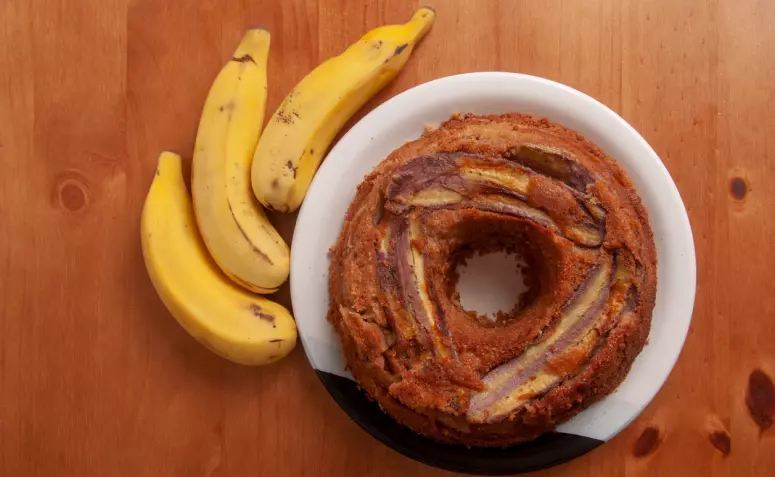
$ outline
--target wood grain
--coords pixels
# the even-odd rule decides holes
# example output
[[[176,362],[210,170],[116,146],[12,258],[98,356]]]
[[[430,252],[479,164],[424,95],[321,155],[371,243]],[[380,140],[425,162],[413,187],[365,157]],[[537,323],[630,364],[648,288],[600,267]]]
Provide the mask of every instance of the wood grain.
[[[310,368],[300,347],[278,365],[255,369],[229,364],[197,345],[170,317],[153,291],[142,263],[138,228],[140,211],[160,149],[191,152],[200,109],[211,81],[247,26],[264,25],[272,31],[269,112],[304,74],[378,24],[404,21],[418,5],[417,1],[261,0],[162,2],[155,0],[4,0],[0,2],[0,388],[0,476],[48,476],[447,475],[396,454],[365,434],[330,399]],[[775,198],[768,178],[775,173],[775,28],[775,2],[767,0],[593,0],[581,1],[473,0],[427,0],[439,12],[436,24],[399,77],[369,104],[369,108],[414,85],[449,74],[483,70],[516,71],[544,76],[585,91],[615,110],[640,131],[662,157],[686,202],[694,231],[699,265],[698,292],[692,328],[678,364],[655,400],[632,425],[606,445],[570,463],[535,474],[543,476],[770,475],[775,463],[775,428],[759,428],[745,401],[753,370],[775,377]],[[294,217],[274,217],[289,239]],[[286,288],[278,298],[289,305]]]

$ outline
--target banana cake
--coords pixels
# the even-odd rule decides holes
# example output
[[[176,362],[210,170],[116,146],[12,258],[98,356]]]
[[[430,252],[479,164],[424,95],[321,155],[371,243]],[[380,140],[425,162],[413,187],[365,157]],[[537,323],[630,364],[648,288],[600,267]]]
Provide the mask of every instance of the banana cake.
[[[470,446],[506,446],[536,438],[613,391],[624,378],[647,339],[656,292],[656,251],[647,213],[622,167],[579,134],[542,118],[512,113],[492,116],[459,115],[392,152],[359,186],[331,255],[329,319],[341,338],[347,364],[363,392],[398,422],[423,435],[439,441]],[[495,321],[462,307],[456,289],[456,267],[473,253],[498,250],[519,253],[528,262],[524,273],[529,289],[521,298],[519,309],[500,313]]]

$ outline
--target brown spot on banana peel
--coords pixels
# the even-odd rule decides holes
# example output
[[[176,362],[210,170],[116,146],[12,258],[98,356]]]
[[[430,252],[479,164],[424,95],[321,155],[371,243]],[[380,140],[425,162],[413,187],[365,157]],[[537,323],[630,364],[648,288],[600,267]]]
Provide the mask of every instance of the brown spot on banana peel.
[[[235,106],[234,100],[229,102],[219,107],[219,112],[223,112],[227,111],[232,112]]]
[[[267,235],[271,235],[276,232],[273,227],[269,226],[269,227],[263,223],[259,225],[264,231]],[[280,237],[279,241],[278,239],[274,240],[274,243],[279,245],[283,243],[284,243]]]
[[[238,229],[243,236],[250,245],[253,250],[266,262],[271,265],[275,263],[262,251],[255,246],[250,240],[250,239],[240,224],[235,215],[232,207],[230,202],[228,202],[229,211]]]
[[[230,60],[236,62],[241,63],[245,63],[250,62],[256,64],[255,60],[248,54],[246,54],[241,57],[235,57]]]
[[[298,167],[294,167],[292,161],[288,160],[286,163],[286,168],[291,171],[294,179],[295,179],[297,175],[297,171]]]
[[[403,43],[405,44],[398,45],[395,50],[394,55],[398,55],[402,53],[408,46],[408,43]]]
[[[287,113],[283,110],[281,110],[277,112],[277,122],[280,122],[286,124],[291,125],[295,122],[292,115]]]
[[[268,322],[274,325],[275,317],[271,315],[264,312],[262,308],[258,304],[253,303],[248,306],[250,310],[254,316],[260,319]]]

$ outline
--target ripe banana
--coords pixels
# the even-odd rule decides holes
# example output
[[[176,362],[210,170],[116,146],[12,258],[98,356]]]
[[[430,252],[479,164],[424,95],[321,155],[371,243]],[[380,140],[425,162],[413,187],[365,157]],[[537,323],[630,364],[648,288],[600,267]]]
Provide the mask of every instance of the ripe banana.
[[[287,96],[269,122],[255,152],[252,168],[252,186],[256,196],[264,206],[282,212],[291,212],[298,208],[325,153],[336,134],[350,117],[369,99],[384,87],[401,69],[408,59],[415,45],[431,27],[436,14],[429,8],[420,8],[406,24],[380,27],[369,32],[340,55],[325,61],[305,77]]]
[[[267,364],[279,360],[290,352],[295,346],[297,334],[294,320],[286,309],[278,304],[248,292],[232,283],[212,261],[199,235],[192,207],[183,178],[181,160],[177,154],[165,152],[160,155],[157,171],[145,202],[141,222],[142,247],[146,266],[153,284],[165,305],[181,325],[197,340],[212,351],[234,362],[251,365]]]
[[[211,88],[205,103],[198,130],[192,166],[192,194],[197,221],[206,245],[217,264],[233,281],[250,290],[259,293],[273,293],[287,279],[289,272],[289,252],[288,247],[269,221],[251,190],[250,180],[252,157],[259,139],[264,116],[267,91],[267,62],[270,39],[269,32],[263,29],[252,29],[247,32],[230,61],[222,69]]]

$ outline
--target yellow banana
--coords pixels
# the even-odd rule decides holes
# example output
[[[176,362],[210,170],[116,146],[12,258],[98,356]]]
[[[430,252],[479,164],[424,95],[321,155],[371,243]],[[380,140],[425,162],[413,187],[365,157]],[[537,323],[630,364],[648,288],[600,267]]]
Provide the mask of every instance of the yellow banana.
[[[263,29],[252,29],[247,32],[233,56],[222,69],[211,88],[204,106],[198,130],[192,168],[192,195],[198,224],[206,245],[217,264],[235,282],[252,291],[259,293],[272,293],[287,279],[289,271],[289,252],[288,247],[269,221],[251,190],[250,180],[252,157],[259,139],[265,109],[267,84],[267,62],[270,39],[269,32]]]
[[[369,32],[340,55],[325,61],[305,77],[287,96],[269,122],[255,152],[252,168],[252,184],[255,195],[264,206],[282,212],[291,212],[299,207],[314,175],[333,138],[349,118],[369,99],[385,86],[403,67],[416,44],[431,27],[436,14],[429,8],[420,8],[406,24],[380,27]]]
[[[181,160],[177,154],[166,152],[160,155],[157,171],[145,202],[141,222],[142,247],[146,266],[153,284],[165,305],[181,325],[197,340],[212,351],[234,362],[252,365],[266,364],[281,359],[295,347],[297,334],[294,320],[286,309],[278,304],[248,292],[232,283],[213,262],[199,235],[192,207],[183,178]]]

